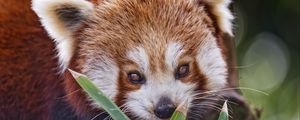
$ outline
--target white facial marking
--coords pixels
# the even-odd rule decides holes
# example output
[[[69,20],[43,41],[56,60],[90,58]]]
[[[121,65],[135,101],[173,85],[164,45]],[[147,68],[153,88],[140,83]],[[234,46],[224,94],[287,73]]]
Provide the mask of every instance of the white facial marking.
[[[127,101],[128,107],[131,111],[137,115],[137,117],[143,118],[146,119],[157,119],[153,113],[155,106],[158,102],[159,98],[163,97],[167,97],[171,99],[177,107],[181,102],[182,102],[191,97],[192,92],[193,91],[189,90],[195,88],[196,85],[190,84],[185,84],[180,81],[176,80],[172,77],[166,77],[161,79],[153,78],[147,79],[147,84],[142,86],[139,90],[133,92],[129,92]],[[161,82],[156,82],[159,81]]]
[[[146,78],[146,83],[142,85],[139,90],[132,91],[128,93],[126,104],[130,111],[134,113],[135,117],[142,119],[147,119],[156,120],[158,119],[154,114],[153,110],[158,102],[159,98],[164,97],[168,97],[173,101],[176,106],[187,99],[192,96],[192,89],[195,89],[196,85],[194,84],[187,84],[175,79],[173,72],[176,67],[178,63],[177,62],[179,58],[183,51],[182,45],[178,43],[168,43],[168,48],[165,52],[166,63],[169,67],[174,68],[168,70],[163,73],[159,72],[157,73],[153,73],[149,71],[145,71],[144,74]],[[148,66],[148,56],[143,48],[138,47],[138,51],[134,50],[129,52],[129,58],[133,59],[135,62],[139,62],[138,65],[144,66],[145,62]]]
[[[227,66],[222,56],[221,50],[218,46],[214,37],[209,37],[205,39],[199,48],[200,48],[198,52],[197,59],[200,69],[203,73],[208,79],[208,88],[214,90],[221,89],[226,86],[227,70]]]
[[[181,44],[174,42],[170,43],[169,42],[166,52],[166,57],[165,61],[167,64],[171,69],[175,69],[177,66],[178,58],[182,55],[183,51],[183,46]]]
[[[102,55],[101,57],[89,59],[84,63],[83,67],[82,72],[88,76],[96,86],[102,90],[109,98],[114,100],[114,96],[115,97],[117,93],[118,75],[119,69],[115,62],[111,59]]]
[[[139,65],[144,72],[148,69],[149,61],[147,53],[146,53],[144,48],[140,47],[136,47],[138,48],[132,49],[132,50],[128,52],[127,57],[131,60],[135,62],[135,63]]]

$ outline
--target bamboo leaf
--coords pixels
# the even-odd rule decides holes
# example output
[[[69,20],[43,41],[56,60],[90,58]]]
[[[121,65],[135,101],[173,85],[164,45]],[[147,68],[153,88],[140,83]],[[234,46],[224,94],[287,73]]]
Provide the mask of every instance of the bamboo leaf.
[[[120,109],[115,103],[111,100],[99,89],[84,75],[74,71],[70,69],[68,69],[74,78],[77,82],[90,97],[102,108],[115,120],[130,120]]]
[[[171,120],[186,120],[187,111],[188,107],[188,100],[186,100],[183,102],[178,106],[170,119]]]
[[[185,114],[179,111],[175,111],[172,116],[170,120],[186,120],[186,116],[184,115]]]
[[[229,117],[228,112],[227,103],[227,99],[224,103],[223,107],[219,115],[219,116],[218,120],[228,120],[228,115]]]

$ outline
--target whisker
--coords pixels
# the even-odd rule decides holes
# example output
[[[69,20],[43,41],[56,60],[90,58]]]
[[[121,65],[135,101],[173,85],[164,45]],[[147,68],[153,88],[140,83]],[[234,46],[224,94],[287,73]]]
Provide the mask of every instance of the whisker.
[[[255,65],[255,63],[247,65],[236,66],[234,67],[230,67],[232,68],[239,68],[237,69],[242,68],[248,68]]]
[[[269,94],[265,92],[251,88],[245,87],[236,87],[232,88],[226,88],[218,90],[212,90],[201,92],[201,91],[194,94],[198,95],[202,95],[205,94],[214,93],[226,91],[231,90],[248,90],[256,92],[269,96]]]
[[[205,106],[212,107],[210,108],[216,111],[219,112],[223,111],[222,110],[222,108],[220,107],[215,106],[206,104],[201,104],[203,105],[197,105],[200,106]],[[227,115],[231,118],[234,118],[229,114]],[[228,108],[230,114],[230,112],[232,112],[234,111],[230,111]]]
[[[57,98],[57,100],[66,98],[68,96],[80,91],[82,89],[78,89],[76,90],[75,90],[63,96],[55,98],[56,100]]]
[[[205,105],[204,103],[193,104],[193,105],[198,106],[205,106],[212,107],[210,108],[216,111],[219,112],[221,111],[223,106],[221,104],[213,103],[215,102],[205,101]],[[228,109],[230,119],[231,118],[233,117],[230,115],[232,113],[233,115],[233,113],[232,109]]]
[[[94,116],[91,120],[97,119],[96,118],[104,113],[106,113],[106,111],[104,111]],[[120,109],[125,113],[123,110],[124,108],[128,109],[127,108],[127,104],[126,103],[122,105],[118,108],[120,108],[124,107],[123,109]],[[105,119],[112,119],[109,115],[104,118]],[[108,118],[108,116],[109,116],[109,117]]]
[[[223,98],[225,97],[217,94],[211,94],[211,95],[196,97],[194,97],[194,100],[202,100],[200,99],[206,100],[210,100],[219,101],[219,100],[224,102],[228,99]],[[237,105],[239,104],[232,101],[229,101],[227,102],[233,104]],[[217,95],[215,96],[219,97],[219,99],[215,98],[208,98],[214,95]]]
[[[245,87],[236,87],[242,90],[248,90],[256,92],[263,94],[267,96],[269,96],[269,94],[265,92],[251,88]]]
[[[108,119],[108,120],[112,117],[108,115],[108,116],[103,119],[104,120]]]
[[[93,120],[96,119],[96,118],[104,113],[107,113],[104,111],[96,115],[92,118],[89,120]]]
[[[214,110],[220,112],[221,110],[221,108],[213,105],[207,104],[198,104],[194,106],[197,106],[202,107],[200,106],[205,107],[205,106],[209,107]]]
[[[198,112],[194,112],[192,111],[188,113],[192,115],[189,116],[194,116],[195,114],[198,118],[202,118],[203,117],[202,114],[201,114],[203,110],[199,110],[200,112],[201,113]]]

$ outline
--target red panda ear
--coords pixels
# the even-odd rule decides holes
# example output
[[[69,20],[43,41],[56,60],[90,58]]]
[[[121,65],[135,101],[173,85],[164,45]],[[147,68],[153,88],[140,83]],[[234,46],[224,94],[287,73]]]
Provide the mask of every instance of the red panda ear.
[[[63,68],[63,70],[66,68],[73,54],[74,50],[74,41],[72,38],[72,33],[76,30],[83,20],[87,18],[89,15],[93,13],[93,4],[84,0],[33,0],[32,3],[32,8],[36,13],[39,17],[42,24],[47,31],[49,35],[53,38],[56,43],[56,47],[58,51],[58,55],[61,67]]]
[[[217,24],[219,28],[222,32],[227,33],[231,36],[233,36],[232,28],[233,29],[232,21],[234,18],[234,17],[231,12],[229,8],[229,6],[232,0],[204,0],[201,2],[204,2],[209,8],[209,12],[215,17]]]

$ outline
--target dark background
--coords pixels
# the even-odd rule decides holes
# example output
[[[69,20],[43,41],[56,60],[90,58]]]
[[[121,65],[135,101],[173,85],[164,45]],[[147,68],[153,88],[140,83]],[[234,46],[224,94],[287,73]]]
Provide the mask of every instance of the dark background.
[[[238,57],[238,65],[240,85],[243,93],[251,105],[262,109],[262,120],[299,120],[299,81],[300,77],[299,76],[299,49],[300,45],[299,34],[299,0],[235,0],[233,6],[236,17],[235,22],[235,37]]]

